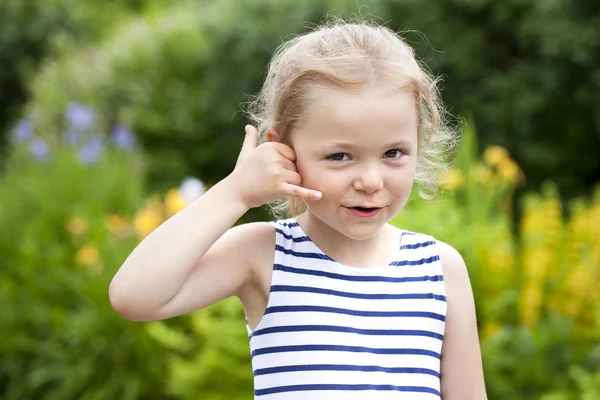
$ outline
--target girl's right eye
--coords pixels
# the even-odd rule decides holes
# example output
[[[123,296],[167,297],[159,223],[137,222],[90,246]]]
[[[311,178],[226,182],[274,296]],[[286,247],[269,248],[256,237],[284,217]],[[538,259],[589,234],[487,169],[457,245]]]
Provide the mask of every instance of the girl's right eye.
[[[327,156],[327,159],[334,161],[345,161],[347,160],[343,158],[348,156],[347,155],[346,153],[337,153]]]

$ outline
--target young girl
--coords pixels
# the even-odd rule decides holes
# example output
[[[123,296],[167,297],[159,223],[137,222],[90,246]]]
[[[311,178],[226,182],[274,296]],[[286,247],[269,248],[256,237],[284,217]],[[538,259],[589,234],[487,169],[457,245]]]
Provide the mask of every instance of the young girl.
[[[108,291],[115,311],[134,321],[161,320],[197,310],[234,295],[240,298],[247,316],[256,399],[412,399],[477,400],[486,399],[472,291],[464,261],[454,248],[429,236],[398,229],[386,223],[404,207],[415,181],[431,189],[441,167],[441,152],[455,137],[445,124],[435,82],[416,62],[413,52],[394,32],[374,24],[333,22],[282,45],[270,63],[265,83],[251,110],[259,130],[249,125],[234,171],[186,209],[169,219],[139,244],[115,276]],[[289,218],[232,227],[248,209],[284,198],[274,209],[287,211]]]

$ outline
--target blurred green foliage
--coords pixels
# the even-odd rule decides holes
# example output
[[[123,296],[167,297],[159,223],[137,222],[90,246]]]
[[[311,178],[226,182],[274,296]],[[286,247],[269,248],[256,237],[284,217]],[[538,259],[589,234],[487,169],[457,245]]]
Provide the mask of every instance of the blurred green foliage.
[[[91,1],[67,0],[0,0],[0,155],[6,147],[6,131],[10,124],[21,115],[22,108],[30,96],[28,85],[43,64],[65,52],[74,52],[83,44],[97,41],[107,32],[147,6],[153,3],[149,0],[130,0],[106,3]]]
[[[590,186],[600,178],[600,164],[594,150],[600,147],[600,118],[595,111],[600,105],[600,3],[593,0],[529,2],[520,1],[460,0],[422,2],[411,0],[365,0],[357,4],[334,0],[289,1],[253,0],[248,2],[187,0],[171,4],[144,0],[103,4],[89,1],[55,0],[48,2],[5,0],[1,4],[10,11],[0,14],[9,17],[2,27],[4,45],[0,46],[0,56],[7,61],[0,70],[0,79],[7,102],[0,109],[3,115],[16,117],[26,79],[37,77],[30,82],[32,108],[47,114],[62,107],[67,99],[93,104],[110,118],[120,112],[133,124],[153,160],[149,181],[163,188],[172,177],[202,173],[209,182],[222,178],[232,167],[246,120],[239,106],[259,89],[271,53],[280,42],[322,20],[328,12],[335,15],[357,13],[378,18],[405,36],[434,73],[444,75],[443,97],[454,113],[471,112],[482,133],[481,148],[493,143],[507,147],[526,172],[530,188],[539,188],[544,179],[551,175],[565,197],[589,193]],[[35,67],[50,52],[50,62],[37,74]]]
[[[549,1],[436,0],[425,3],[415,0],[388,0],[386,18],[395,29],[409,28],[420,31],[426,38],[414,32],[407,36],[433,71],[444,75],[443,94],[445,101],[456,112],[470,111],[480,130],[482,148],[494,143],[508,148],[525,171],[532,188],[538,189],[549,176],[556,182],[562,195],[590,194],[592,184],[600,180],[600,165],[596,149],[600,148],[600,114],[595,111],[600,107],[600,2],[595,0]]]
[[[74,100],[89,103],[103,112],[108,121],[117,118],[126,121],[137,133],[149,158],[149,181],[152,187],[163,189],[186,174],[201,176],[210,183],[220,180],[231,171],[238,153],[246,118],[239,112],[241,104],[259,89],[266,65],[272,52],[286,35],[307,30],[306,21],[315,21],[328,10],[337,8],[334,1],[322,2],[259,1],[241,2],[223,1],[212,3],[188,1],[179,3],[175,6],[134,19],[116,31],[105,41],[82,52],[70,53],[45,68],[33,83],[34,93],[32,108],[33,118],[39,123],[57,130],[64,104]]]
[[[0,262],[0,301],[3,306],[0,315],[0,397],[7,400],[16,399],[167,399],[161,380],[167,370],[164,364],[165,349],[147,335],[143,326],[130,323],[113,312],[109,303],[107,289],[114,272],[136,241],[134,236],[120,240],[106,228],[112,214],[131,214],[139,207],[143,194],[140,154],[133,149],[120,149],[109,142],[101,144],[101,152],[82,152],[87,144],[81,139],[80,143],[47,143],[43,147],[38,134],[15,146],[5,173],[0,179],[0,197],[2,201],[0,212]]]

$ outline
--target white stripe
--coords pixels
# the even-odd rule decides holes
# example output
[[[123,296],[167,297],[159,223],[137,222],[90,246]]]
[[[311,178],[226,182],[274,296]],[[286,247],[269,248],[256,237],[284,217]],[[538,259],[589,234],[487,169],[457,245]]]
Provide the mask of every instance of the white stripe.
[[[365,372],[343,371],[300,371],[296,372],[287,372],[268,375],[255,376],[255,389],[262,389],[274,386],[280,386],[295,385],[299,382],[309,382],[312,384],[327,384],[334,382],[341,384],[361,384],[384,385],[393,383],[394,386],[420,386],[434,388],[439,391],[439,378],[434,376],[414,373],[408,374],[394,374],[382,372]],[[405,397],[410,397],[406,393]]]
[[[440,295],[444,295],[444,284],[440,281],[429,281],[388,282],[374,281],[351,281],[322,276],[311,275],[275,270],[273,273],[273,279],[279,285],[305,286],[319,288],[329,289],[347,292],[368,294],[381,293],[389,294],[410,293],[432,293]],[[406,275],[395,278],[408,278],[428,276],[438,276],[435,274],[422,273],[411,276]]]
[[[260,369],[293,364],[311,365],[329,363],[335,364],[360,365],[377,365],[390,368],[397,367],[403,367],[424,368],[439,371],[440,364],[440,360],[436,358],[422,355],[400,354],[382,354],[322,351],[298,351],[300,352],[278,353],[263,354],[253,357],[253,365],[255,369]]]
[[[324,400],[369,400],[373,399],[382,400],[400,400],[404,399],[417,400],[441,400],[438,396],[428,393],[403,393],[392,391],[357,391],[353,392],[349,391],[335,391],[319,392],[302,391],[298,392],[294,392],[278,393],[259,397],[260,400]]]

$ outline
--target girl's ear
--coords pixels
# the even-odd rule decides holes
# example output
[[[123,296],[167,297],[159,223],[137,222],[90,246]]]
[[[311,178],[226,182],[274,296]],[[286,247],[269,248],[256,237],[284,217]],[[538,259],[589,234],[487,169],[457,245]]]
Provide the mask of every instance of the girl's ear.
[[[281,138],[278,132],[273,128],[269,128],[266,133],[266,141],[269,142],[281,142]]]

